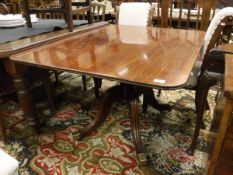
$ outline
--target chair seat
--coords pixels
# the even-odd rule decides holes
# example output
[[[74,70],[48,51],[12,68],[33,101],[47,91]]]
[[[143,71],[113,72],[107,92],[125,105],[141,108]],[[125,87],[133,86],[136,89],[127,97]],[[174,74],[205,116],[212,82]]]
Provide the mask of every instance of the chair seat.
[[[190,76],[189,77],[188,81],[187,81],[185,89],[186,88],[191,89],[195,89],[197,85],[198,81],[198,77],[200,73],[200,68],[202,64],[202,62],[201,61],[197,61],[194,66]],[[205,72],[207,73],[209,78],[217,80],[222,80],[224,76],[224,75],[225,74],[221,73],[214,72],[208,71]]]
[[[223,76],[224,70],[224,53],[218,51],[212,50],[208,55],[208,63],[209,61],[207,68],[206,66],[207,73],[210,78],[213,78],[217,80],[221,80]],[[188,80],[186,84],[186,88],[191,89],[195,89],[197,85],[198,78],[200,74],[202,63],[203,65],[203,61],[201,60],[197,60],[195,63],[191,73]]]
[[[14,158],[7,154],[2,150],[0,150],[0,174],[3,175],[18,175],[19,162]]]

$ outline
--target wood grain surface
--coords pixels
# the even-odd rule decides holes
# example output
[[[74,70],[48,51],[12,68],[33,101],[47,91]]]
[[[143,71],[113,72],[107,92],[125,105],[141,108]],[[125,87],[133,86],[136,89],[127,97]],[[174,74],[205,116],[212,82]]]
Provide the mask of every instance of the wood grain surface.
[[[154,87],[176,88],[185,84],[189,76],[193,66],[197,58],[205,36],[205,32],[190,30],[163,28],[152,28],[125,26],[107,25],[106,26],[87,31],[87,32],[65,37],[55,42],[46,44],[14,55],[10,57],[11,60],[25,64],[34,65],[39,67],[43,67],[86,74],[98,77],[111,79],[132,84]]]

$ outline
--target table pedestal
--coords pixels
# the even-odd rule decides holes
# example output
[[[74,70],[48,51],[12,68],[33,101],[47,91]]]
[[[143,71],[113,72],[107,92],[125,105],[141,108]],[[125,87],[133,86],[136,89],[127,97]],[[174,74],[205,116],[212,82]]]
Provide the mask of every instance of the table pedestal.
[[[135,149],[138,159],[140,164],[145,164],[147,160],[146,159],[145,152],[140,136],[140,120],[139,109],[138,105],[139,97],[141,94],[145,94],[146,98],[149,98],[149,95],[151,95],[149,100],[148,103],[153,105],[153,107],[159,110],[162,109],[168,109],[169,107],[168,105],[164,104],[159,104],[154,97],[153,91],[151,88],[147,88],[135,86],[134,85],[120,84],[122,85],[115,86],[111,88],[106,92],[104,96],[100,101],[97,106],[97,111],[95,119],[87,126],[83,128],[78,132],[80,133],[73,133],[73,135],[78,138],[76,139],[81,139],[81,138],[89,135],[99,127],[105,120],[109,114],[112,106],[116,101],[124,99],[128,101],[129,105],[130,127],[131,125],[132,132],[132,136]]]

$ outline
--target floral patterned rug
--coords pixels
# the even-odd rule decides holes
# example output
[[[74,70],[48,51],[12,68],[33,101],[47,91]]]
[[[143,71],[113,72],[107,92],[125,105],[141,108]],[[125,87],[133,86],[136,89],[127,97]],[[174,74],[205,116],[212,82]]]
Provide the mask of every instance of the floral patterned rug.
[[[35,133],[35,128],[32,128],[25,122],[23,114],[17,102],[13,100],[0,99],[0,107],[5,110],[4,118],[6,118],[7,134],[7,140],[5,144],[0,141],[0,148],[16,158],[20,163],[19,174],[24,175],[32,175],[36,174],[47,175],[104,175],[108,174],[121,175],[159,174],[174,175],[206,174],[208,161],[208,147],[212,142],[209,130],[212,118],[212,110],[205,113],[204,121],[207,129],[201,132],[196,150],[194,156],[188,156],[185,151],[189,147],[192,138],[195,120],[194,92],[185,90],[163,91],[161,95],[158,99],[160,103],[167,103],[171,105],[172,110],[168,112],[160,112],[151,108],[145,113],[141,113],[141,137],[146,150],[148,161],[146,165],[140,166],[137,160],[132,141],[128,112],[127,103],[123,101],[115,104],[112,109],[110,114],[104,124],[90,136],[78,141],[72,137],[72,133],[89,123],[94,118],[96,101],[94,95],[92,79],[89,78],[87,92],[82,91],[82,85],[80,76],[69,73],[62,73],[59,77],[59,84],[55,89],[56,92],[54,97],[57,109],[52,116],[46,106],[45,100],[39,98],[36,103],[37,115],[44,125],[40,134]],[[101,89],[101,95],[108,88],[116,84],[116,82],[108,81],[103,81],[103,86]],[[211,109],[215,106],[214,99],[216,93],[213,90],[208,96]]]

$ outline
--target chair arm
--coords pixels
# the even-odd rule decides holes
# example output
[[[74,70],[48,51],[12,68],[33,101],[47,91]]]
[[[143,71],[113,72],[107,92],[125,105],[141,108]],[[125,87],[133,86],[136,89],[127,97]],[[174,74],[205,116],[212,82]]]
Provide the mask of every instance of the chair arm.
[[[233,43],[228,43],[230,44],[223,44],[216,47],[211,50],[214,50],[220,52],[233,54]]]
[[[225,54],[233,54],[233,44],[231,43],[229,44],[223,44],[216,47],[212,49],[211,50],[208,55],[206,60],[203,62],[202,73],[205,69],[206,70],[213,72],[224,73],[225,67]]]

